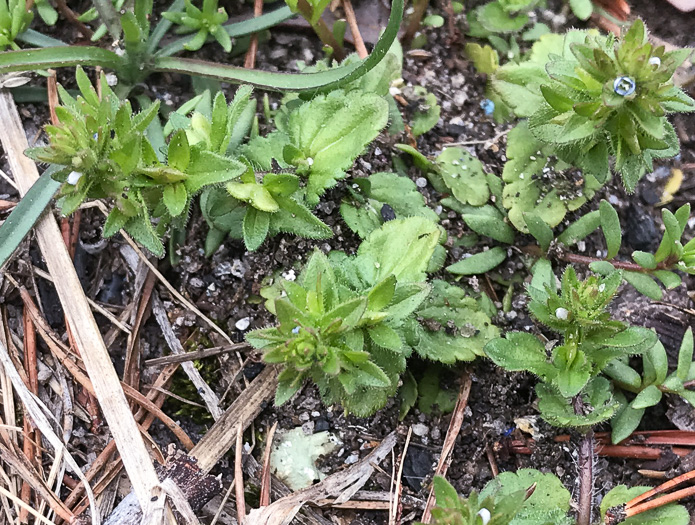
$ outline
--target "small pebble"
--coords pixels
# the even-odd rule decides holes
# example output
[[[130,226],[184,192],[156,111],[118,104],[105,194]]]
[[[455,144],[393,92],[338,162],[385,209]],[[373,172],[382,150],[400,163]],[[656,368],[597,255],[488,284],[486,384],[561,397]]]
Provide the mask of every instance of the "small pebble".
[[[425,425],[421,423],[420,423],[413,425],[413,434],[420,437],[426,436],[429,432],[429,428]]]
[[[417,187],[421,188],[425,188],[427,186],[427,182],[426,178],[422,177],[418,177],[415,182]]]
[[[250,323],[250,317],[246,317],[237,321],[235,324],[236,329],[243,331],[247,329],[249,327]]]
[[[348,456],[345,460],[344,462],[347,466],[348,465],[356,463],[359,459],[359,454],[356,452],[354,452]]]

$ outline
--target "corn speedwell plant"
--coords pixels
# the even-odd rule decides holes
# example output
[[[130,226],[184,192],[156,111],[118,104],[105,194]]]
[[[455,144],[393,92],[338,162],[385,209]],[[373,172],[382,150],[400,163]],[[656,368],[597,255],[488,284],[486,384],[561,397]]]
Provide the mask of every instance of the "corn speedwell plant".
[[[226,182],[241,175],[247,167],[239,161],[208,150],[200,144],[190,144],[185,132],[181,129],[173,135],[166,149],[166,161],[160,161],[144,131],[157,115],[158,103],[153,104],[140,114],[134,115],[129,101],[120,101],[107,84],[103,74],[100,79],[101,100],[83,71],[78,68],[76,76],[81,95],[75,99],[59,86],[62,105],[55,108],[60,124],[45,127],[49,138],[49,146],[29,149],[26,154],[35,160],[63,167],[53,176],[62,183],[59,204],[64,214],[71,214],[86,199],[105,198],[113,200],[114,206],[106,221],[103,234],[108,238],[123,228],[154,254],[162,257],[164,249],[161,239],[171,221],[183,221],[187,219],[192,196],[207,186]],[[152,221],[158,219],[156,226]]]
[[[436,333],[428,329],[424,317],[438,317],[437,308],[446,309],[445,300],[436,289],[443,285],[430,286],[427,282],[426,271],[439,240],[440,231],[437,225],[421,217],[391,220],[371,233],[353,257],[334,251],[328,257],[319,251],[314,253],[295,282],[284,280],[263,293],[268,299],[267,306],[278,318],[279,326],[253,331],[246,338],[255,347],[263,350],[265,361],[282,365],[275,404],[285,403],[309,379],[318,385],[322,398],[326,404],[339,403],[349,412],[363,417],[382,407],[397,388],[399,379],[413,350],[425,358],[451,363],[460,360],[471,360],[497,332],[485,314],[478,317],[466,315],[453,319],[449,328]],[[476,306],[468,304],[470,314]]]

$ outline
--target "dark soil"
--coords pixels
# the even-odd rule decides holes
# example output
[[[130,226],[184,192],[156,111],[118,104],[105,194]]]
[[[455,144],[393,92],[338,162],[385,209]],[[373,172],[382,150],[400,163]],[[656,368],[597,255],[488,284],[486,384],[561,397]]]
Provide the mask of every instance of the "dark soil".
[[[241,242],[229,240],[209,259],[203,256],[203,241],[208,228],[196,209],[189,223],[186,245],[179,250],[180,263],[174,267],[161,260],[160,268],[173,285],[237,341],[243,341],[245,331],[269,325],[273,319],[264,308],[259,294],[263,281],[278,272],[297,271],[313,249],[354,251],[360,241],[343,223],[338,210],[345,186],[341,183],[324,197],[316,212],[334,231],[334,238],[319,242],[280,235],[268,241],[256,252],[248,253]],[[553,441],[560,432],[537,418],[533,376],[505,373],[482,358],[468,367],[474,382],[447,477],[462,495],[481,488],[493,477],[492,463],[501,471],[530,467],[557,474],[573,494],[577,495],[576,436],[567,444]],[[280,430],[303,426],[310,431],[333,431],[344,444],[322,463],[324,472],[334,472],[368,453],[371,444],[396,429],[400,435],[399,454],[409,427],[417,425],[406,459],[405,492],[423,501],[447,431],[450,415],[411,410],[402,422],[398,420],[399,404],[395,399],[371,418],[345,417],[339,407],[323,407],[315,387],[309,386],[279,410],[269,405],[255,422],[255,437],[248,431],[245,440],[262,439],[267,428],[278,420]],[[463,56],[461,43],[451,44],[445,28],[427,31],[426,53],[406,55],[403,77],[407,84],[421,85],[436,94],[443,110],[439,124],[416,143],[423,154],[435,155],[446,143],[480,141],[469,146],[490,171],[500,175],[504,160],[505,138],[486,149],[484,142],[508,128],[487,117],[480,104],[485,100],[485,80]],[[632,249],[651,249],[660,237],[661,222],[658,201],[671,166],[695,162],[695,118],[689,115],[674,118],[683,150],[677,160],[658,162],[634,195],[627,195],[619,184],[609,184],[599,196],[610,199],[617,207],[627,239],[621,257],[628,259]],[[81,242],[75,261],[88,295],[116,313],[133,300],[133,276],[122,259],[118,237],[107,243],[99,241],[103,218],[94,210],[86,210],[82,215]],[[654,303],[626,287],[611,308],[620,319],[655,328],[673,358],[686,327],[695,325],[693,302],[686,292],[695,289],[693,278],[686,278],[681,286],[665,294],[663,302]],[[258,50],[257,67],[268,70],[296,70],[295,60],[316,61],[322,54],[314,36],[292,29],[279,30]],[[695,14],[684,15],[663,1],[632,0],[633,14],[642,17],[655,35],[678,46],[695,46]],[[597,501],[616,484],[639,485],[653,483],[637,472],[646,465],[636,460],[597,459]],[[181,341],[191,341],[190,350],[223,342],[198,319],[170,302],[170,319]],[[672,399],[646,414],[643,424],[644,429],[695,428],[692,408]],[[61,334],[65,330],[53,289],[37,278],[38,290],[32,285],[28,265],[16,261],[9,270],[40,297],[47,319]],[[405,138],[382,136],[350,172],[353,177],[391,169],[392,144]],[[163,75],[153,77],[146,91],[173,108],[192,91],[186,77]],[[240,366],[234,355],[203,360],[205,377],[221,397]],[[522,286],[516,285],[512,311],[499,314],[495,321],[504,329],[540,330],[526,312]],[[164,411],[177,416],[195,442],[212,423],[198,410],[170,401]],[[498,299],[507,289],[495,282],[528,275],[522,255],[511,249],[512,255],[490,283]],[[519,427],[519,417],[537,424],[535,452],[527,457],[508,453],[510,438],[530,438]],[[142,330],[144,360],[168,353],[158,325],[150,319]],[[378,524],[387,522],[385,512],[325,510],[339,523]],[[35,137],[48,118],[46,106],[27,104],[20,106],[29,138]],[[16,292],[8,292],[0,301],[6,307],[11,329],[21,334],[21,302]],[[556,30],[582,25],[569,14],[557,15],[560,9],[540,12],[540,18]],[[105,436],[91,436],[86,423],[76,421],[84,438],[75,442],[77,450],[89,458]],[[390,491],[392,465],[390,456],[365,488]],[[695,200],[692,169],[669,209]],[[454,238],[467,231],[459,215],[444,211],[442,223]],[[110,349],[118,371],[122,371],[126,338],[118,337]],[[456,393],[463,366],[442,375],[442,386]],[[163,426],[155,424],[149,432],[163,448],[175,439]],[[260,371],[259,356],[249,351],[243,375],[250,380]],[[593,255],[604,248],[602,237],[596,234],[587,240],[585,254]],[[216,467],[226,484],[233,478],[233,469],[223,462]],[[0,199],[14,198],[17,194],[0,178]],[[439,197],[429,185],[421,190],[433,208]],[[208,46],[198,56],[220,60],[216,46]],[[225,399],[228,404],[244,386],[238,379]],[[181,393],[187,380],[182,376],[172,389]],[[689,225],[684,238],[695,236],[694,223]],[[111,327],[105,318],[97,316],[105,332]],[[33,263],[41,267],[39,254],[31,252]],[[70,85],[71,72],[63,72],[63,79]],[[455,261],[458,253],[453,249],[448,264]],[[423,175],[413,168],[410,173],[414,179]],[[146,369],[144,383],[155,372]],[[162,287],[162,300],[171,300]],[[260,457],[262,442],[254,447]],[[447,2],[433,2],[436,9]],[[225,86],[228,95],[234,87]]]

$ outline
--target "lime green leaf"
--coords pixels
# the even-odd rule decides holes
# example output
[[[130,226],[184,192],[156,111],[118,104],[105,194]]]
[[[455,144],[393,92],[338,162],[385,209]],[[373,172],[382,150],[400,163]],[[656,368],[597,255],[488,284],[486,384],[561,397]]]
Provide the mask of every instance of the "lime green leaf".
[[[599,208],[601,220],[601,226],[607,246],[607,258],[611,259],[615,257],[620,249],[622,238],[622,232],[617,212],[606,200],[602,200]]]
[[[247,207],[243,222],[243,230],[244,242],[248,251],[255,251],[263,242],[268,234],[270,218],[268,213],[252,207]]]
[[[447,267],[447,271],[460,275],[470,275],[481,274],[491,270],[503,262],[507,258],[507,253],[505,249],[500,247],[494,247],[487,251],[476,254],[465,258],[454,264]]]

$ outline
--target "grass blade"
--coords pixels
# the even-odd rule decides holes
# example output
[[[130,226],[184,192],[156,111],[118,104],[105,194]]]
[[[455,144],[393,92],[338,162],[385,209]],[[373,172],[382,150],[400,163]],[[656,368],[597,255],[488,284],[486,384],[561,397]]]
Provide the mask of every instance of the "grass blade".
[[[33,227],[60,187],[61,183],[54,180],[51,176],[57,169],[49,167],[20,201],[8,218],[0,227],[0,268],[4,265]]]
[[[4,52],[0,53],[0,74],[18,71],[34,71],[38,69],[44,69],[62,67],[74,67],[78,65],[87,66],[100,66],[111,69],[120,69],[124,61],[114,52],[96,47],[84,46],[65,46]]]

